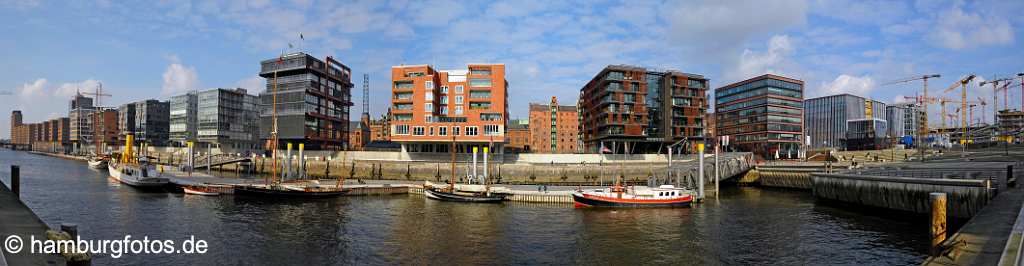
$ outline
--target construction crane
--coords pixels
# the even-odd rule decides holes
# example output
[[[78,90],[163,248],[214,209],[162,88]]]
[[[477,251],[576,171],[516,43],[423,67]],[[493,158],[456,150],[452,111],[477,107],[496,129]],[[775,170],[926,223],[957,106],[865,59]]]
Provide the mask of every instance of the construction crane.
[[[984,118],[986,117],[985,108],[986,104],[987,106],[987,102],[985,102],[980,96],[976,99],[978,99],[978,104],[981,106],[982,116],[979,122],[979,124],[984,124]],[[972,115],[973,113],[973,107],[972,109]],[[994,119],[993,123],[995,121]],[[973,122],[973,117],[972,120]]]
[[[100,104],[101,100],[101,97],[110,97],[113,95],[102,93],[102,82],[99,82],[99,86],[92,92],[87,92],[83,93],[79,92],[81,94],[93,96],[95,103],[94,105],[96,109],[92,114],[93,118],[93,137],[92,137],[95,142],[94,146],[96,155],[100,155],[102,153],[101,148],[101,144],[103,140],[102,136],[106,133],[100,133],[101,130],[104,130],[99,126],[103,121],[102,117],[103,109],[102,105]]]
[[[1022,97],[1021,106],[1021,111],[1024,111],[1024,73],[1018,73],[1017,75],[1020,79],[1021,82],[1019,83],[1022,90],[1021,97]]]
[[[883,86],[895,84],[905,83],[917,80],[922,80],[923,84],[923,93],[922,100],[918,102],[921,104],[923,111],[921,127],[918,132],[917,140],[921,142],[918,146],[921,154],[920,159],[924,161],[924,151],[923,138],[929,131],[927,120],[928,114],[928,103],[925,99],[929,99],[927,87],[927,83],[928,79],[942,77],[938,74],[927,74],[925,75],[915,76],[892,81],[881,84],[880,86]]]
[[[955,90],[958,86],[962,88],[961,95],[961,110],[966,110],[968,102],[967,101],[967,85],[977,76],[974,74],[970,74],[957,81],[944,91],[946,93]],[[967,136],[967,121],[966,112],[961,112],[961,123],[963,132],[963,136]],[[961,138],[964,145],[962,145],[963,155],[966,156],[966,141],[962,136]]]
[[[987,81],[983,81],[979,83],[979,87],[982,87],[987,84],[992,84],[993,92],[993,124],[997,119],[996,115],[997,113],[996,107],[997,109],[997,93],[999,90],[998,85],[1005,82],[1008,83],[1014,79],[1011,78],[995,78],[997,79]]]
[[[113,95],[107,94],[106,94],[102,92],[103,88],[102,82],[100,82],[98,87],[93,91],[95,92],[84,92],[86,93],[79,92],[80,94],[92,96],[95,100],[95,104],[96,108],[101,106],[100,102],[101,102],[100,98],[103,97],[110,97]]]

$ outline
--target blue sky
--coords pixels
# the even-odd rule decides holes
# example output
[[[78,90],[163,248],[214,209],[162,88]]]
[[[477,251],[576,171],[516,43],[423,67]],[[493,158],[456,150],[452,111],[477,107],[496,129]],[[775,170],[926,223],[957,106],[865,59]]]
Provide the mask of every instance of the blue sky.
[[[943,90],[966,73],[977,73],[982,80],[1024,72],[1021,36],[1023,1],[596,1],[328,1],[306,0],[282,1],[72,1],[0,0],[0,47],[5,59],[0,66],[0,90],[11,95],[0,95],[0,132],[9,132],[9,112],[22,109],[28,122],[66,115],[69,98],[78,87],[89,92],[100,83],[113,97],[103,98],[104,106],[151,98],[164,99],[182,91],[220,87],[244,87],[257,94],[264,81],[256,77],[259,60],[275,57],[293,44],[298,48],[300,31],[305,37],[302,49],[321,58],[331,54],[353,69],[355,79],[353,118],[360,113],[362,73],[370,74],[372,113],[378,115],[387,108],[390,66],[402,64],[432,64],[441,69],[463,68],[466,63],[503,63],[507,65],[512,118],[525,117],[528,102],[545,102],[554,95],[567,105],[574,102],[582,86],[607,64],[627,64],[678,70],[708,76],[714,88],[766,72],[804,80],[808,98],[846,92],[870,97],[889,103],[920,92],[921,82],[887,85],[883,83],[909,76],[936,73],[944,76],[930,81],[930,94]],[[972,87],[973,94],[991,102],[991,88]],[[1011,106],[1020,107],[1020,88],[1010,91]]]

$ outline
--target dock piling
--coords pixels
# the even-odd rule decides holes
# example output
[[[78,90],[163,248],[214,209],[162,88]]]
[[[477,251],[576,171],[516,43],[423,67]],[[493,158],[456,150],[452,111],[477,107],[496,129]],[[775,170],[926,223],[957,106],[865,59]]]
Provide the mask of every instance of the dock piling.
[[[15,196],[19,198],[20,200],[20,166],[16,165],[11,165],[11,189]]]
[[[947,232],[947,221],[946,212],[947,198],[946,193],[933,192],[929,194],[931,206],[930,236],[932,241],[931,244],[931,252],[933,256],[939,256],[943,249],[941,247],[942,242],[945,241]]]

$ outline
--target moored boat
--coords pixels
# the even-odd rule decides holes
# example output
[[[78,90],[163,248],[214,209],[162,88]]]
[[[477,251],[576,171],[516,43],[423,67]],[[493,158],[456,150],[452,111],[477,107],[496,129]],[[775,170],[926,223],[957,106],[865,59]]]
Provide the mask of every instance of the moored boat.
[[[170,183],[169,178],[161,177],[162,171],[158,172],[153,164],[150,164],[146,157],[137,157],[133,156],[132,148],[133,140],[132,135],[126,135],[126,144],[124,152],[121,156],[120,160],[111,160],[107,165],[109,176],[120,182],[134,187],[145,188],[149,188],[164,187]]]
[[[451,192],[436,188],[429,188],[424,190],[426,197],[437,200],[447,201],[462,202],[491,203],[499,203],[505,200],[506,194],[478,192],[461,192],[457,191]]]
[[[253,185],[248,186],[239,186],[235,187],[235,194],[246,196],[282,197],[295,198],[320,198],[337,197],[343,195],[346,191],[342,189],[320,188],[312,188],[296,189],[287,187],[280,185],[263,186]]]
[[[669,185],[665,185],[655,188],[651,188],[645,187],[629,189],[621,186],[614,186],[607,189],[601,189],[586,191],[581,190],[573,193],[573,197],[576,207],[630,207],[634,208],[641,207],[689,207],[694,198],[693,193],[685,189],[676,187]]]
[[[108,164],[106,159],[99,157],[91,157],[87,162],[89,167],[95,169],[106,169]]]
[[[206,196],[215,196],[220,195],[219,190],[213,188],[208,186],[194,185],[185,185],[181,187],[185,194],[199,195]]]

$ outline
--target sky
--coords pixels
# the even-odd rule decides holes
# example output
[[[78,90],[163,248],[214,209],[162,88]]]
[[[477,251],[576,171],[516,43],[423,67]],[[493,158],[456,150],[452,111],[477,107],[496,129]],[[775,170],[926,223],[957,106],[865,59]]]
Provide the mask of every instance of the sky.
[[[842,0],[718,1],[545,1],[541,0],[451,1],[320,1],[316,0],[160,1],[86,1],[0,0],[0,47],[4,60],[0,65],[0,138],[8,138],[11,110],[22,110],[28,123],[67,115],[70,97],[78,90],[90,92],[100,85],[112,97],[102,97],[102,106],[113,106],[142,99],[165,99],[185,91],[224,87],[243,87],[256,95],[266,83],[257,76],[260,60],[274,58],[284,52],[301,50],[320,58],[332,56],[353,69],[352,119],[361,114],[362,74],[369,74],[371,113],[376,117],[387,109],[390,90],[390,66],[405,64],[430,64],[439,69],[464,69],[467,63],[502,63],[506,64],[511,118],[526,118],[529,102],[547,103],[553,95],[563,104],[574,104],[580,88],[607,65],[626,64],[705,75],[715,88],[769,72],[805,81],[805,98],[847,93],[868,97],[888,103],[905,101],[903,97],[921,94],[921,81],[887,84],[908,77],[939,73],[943,77],[929,80],[929,95],[960,96],[940,93],[968,73],[980,76],[970,85],[970,98],[983,97],[991,117],[992,86],[978,87],[979,82],[1024,73],[1024,52],[1021,43],[1024,1],[846,1]],[[1011,107],[1021,108],[1020,87],[1009,91]],[[930,108],[932,122],[939,118],[937,106]]]

